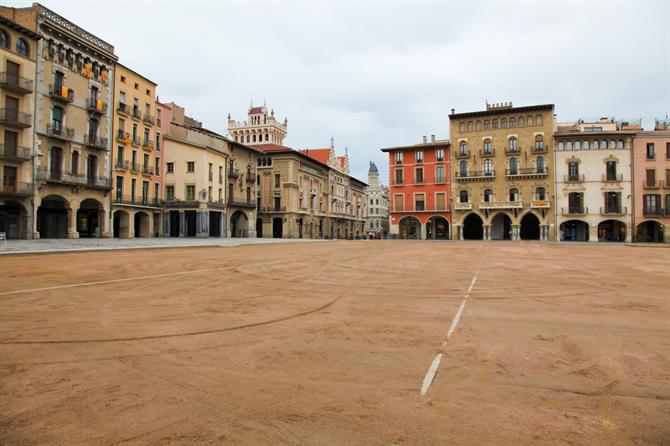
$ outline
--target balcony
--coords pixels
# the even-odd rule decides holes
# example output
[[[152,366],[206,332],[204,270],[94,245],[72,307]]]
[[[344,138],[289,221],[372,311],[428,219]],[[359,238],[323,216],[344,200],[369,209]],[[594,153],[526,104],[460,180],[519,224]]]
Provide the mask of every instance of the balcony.
[[[131,117],[135,119],[141,119],[141,113],[138,106],[134,106],[131,111]]]
[[[131,164],[130,162],[130,171],[134,173],[139,173],[141,169],[141,168],[140,164],[136,162],[132,162]]]
[[[460,211],[467,210],[471,210],[473,207],[472,203],[470,202],[463,203],[457,202],[455,203],[454,204],[454,210],[458,210]]]
[[[138,147],[141,145],[140,138],[137,136],[132,136],[131,139],[131,144],[134,146]]]
[[[144,139],[142,142],[142,148],[149,151],[153,150],[153,143],[152,141],[148,139]]]
[[[62,126],[63,125],[59,123],[55,122],[47,125],[46,130],[47,136],[57,139],[65,141],[72,141],[75,136],[74,129]]]
[[[68,88],[64,86],[50,85],[49,88],[49,96],[53,99],[66,104],[72,103],[74,100],[74,90]]]
[[[177,207],[193,207],[198,208],[200,204],[198,200],[197,202],[194,197],[187,197],[184,200],[173,197],[167,197],[164,202],[165,206],[174,208]]]
[[[143,122],[148,125],[155,125],[155,119],[153,115],[146,113],[145,113],[143,117]]]
[[[130,107],[126,104],[122,102],[119,102],[117,108],[117,112],[124,115],[130,115]]]
[[[470,157],[470,153],[469,150],[460,150],[460,149],[456,152],[455,157],[458,159],[466,159]]]
[[[588,208],[586,208],[582,206],[571,206],[567,208],[561,208],[561,215],[571,216],[580,215],[584,215],[588,214]]]
[[[615,206],[606,206],[600,208],[600,214],[603,215],[623,215],[627,214],[627,207]]]
[[[256,181],[256,174],[252,172],[248,172],[246,176],[246,183],[251,184],[255,183]]]
[[[122,130],[118,130],[116,136],[117,141],[124,143],[127,143],[130,136],[129,133],[125,132]]]
[[[119,160],[118,159],[114,165],[114,169],[120,171],[125,171],[129,170],[130,166],[128,161]]]
[[[602,177],[602,181],[605,182],[619,182],[623,181],[623,175],[621,174],[603,174]]]
[[[114,205],[115,204],[137,206],[156,207],[160,207],[162,204],[161,200],[154,197],[135,197],[128,195],[115,195],[112,201]]]
[[[479,202],[479,209],[519,209],[523,208],[523,203],[520,201],[493,201],[489,202]]]
[[[509,155],[507,156],[514,155],[518,155],[521,153],[521,149],[518,147],[506,147],[505,150],[505,155]]]
[[[252,208],[250,209],[256,208],[256,202],[252,200],[249,201],[236,199],[233,198],[228,200],[228,206],[242,207],[245,208]]]
[[[646,217],[653,217],[662,216],[666,215],[668,210],[667,209],[665,210],[661,208],[651,208],[643,207],[643,215]]]
[[[7,89],[19,94],[29,94],[33,92],[33,88],[34,84],[33,80],[5,72],[1,72],[0,75],[0,87]]]
[[[286,212],[286,206],[265,206],[261,207],[260,212],[267,213],[273,213]]]
[[[491,180],[495,179],[495,171],[470,171],[468,172],[456,172],[456,179],[460,181],[469,181],[467,180],[476,181],[482,181]]]
[[[101,137],[94,135],[84,135],[84,145],[93,148],[103,150],[108,150],[108,138]]]
[[[234,169],[229,169],[228,174],[228,178],[232,179],[236,179],[239,178],[240,174],[238,169],[232,168]]]
[[[86,106],[89,111],[98,114],[106,114],[107,110],[107,103],[99,99],[93,98],[88,98],[87,101]]]
[[[547,146],[543,144],[539,145],[535,144],[537,145],[532,146],[531,151],[532,154],[543,154],[547,153]]]
[[[585,178],[583,174],[579,175],[579,174],[575,175],[568,175],[564,176],[564,182],[569,183],[579,183],[584,182]]]
[[[106,177],[100,177],[84,175],[79,175],[58,171],[52,171],[45,167],[39,167],[36,173],[36,179],[48,182],[70,186],[83,186],[98,189],[111,189],[111,180]]]
[[[533,199],[535,200],[531,200],[530,207],[534,209],[544,209],[552,207],[549,200],[541,200]]]
[[[32,115],[27,113],[21,112],[16,109],[10,108],[0,108],[0,124],[16,128],[28,128],[32,126]]]
[[[493,148],[489,149],[480,149],[480,157],[484,158],[488,158],[496,156],[495,155],[495,149]]]
[[[534,168],[521,168],[519,169],[506,169],[506,177],[519,178],[529,178],[544,177],[549,173],[547,168],[542,169]]]
[[[29,161],[31,158],[31,149],[28,147],[12,145],[4,144],[0,144],[0,159],[4,159],[10,161],[18,162],[23,161]]]
[[[211,199],[207,201],[208,208],[212,208],[219,209],[224,209],[226,205],[225,204],[223,200],[224,199],[215,200],[211,200]]]
[[[153,176],[154,174],[154,170],[153,166],[147,165],[143,165],[142,168],[142,174],[146,176]]]
[[[649,181],[644,180],[643,183],[643,188],[646,189],[658,189],[662,187],[661,182],[662,181],[647,182]]]
[[[4,181],[0,181],[0,195],[6,195],[20,197],[31,196],[33,192],[33,184],[26,182],[13,182],[9,184],[5,184]]]

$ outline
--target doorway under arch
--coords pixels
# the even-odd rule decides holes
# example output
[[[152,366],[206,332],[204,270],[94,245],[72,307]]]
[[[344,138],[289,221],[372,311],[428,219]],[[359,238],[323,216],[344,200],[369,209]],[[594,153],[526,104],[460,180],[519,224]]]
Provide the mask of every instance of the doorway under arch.
[[[144,212],[136,212],[134,216],[134,238],[141,238],[150,237],[151,232],[150,229],[150,218],[148,214]]]
[[[58,195],[50,195],[42,199],[42,200],[37,212],[37,228],[41,238],[67,238],[68,234],[68,218],[70,210],[69,203],[66,199]]]
[[[528,213],[521,219],[520,236],[521,240],[539,240],[541,231],[540,230],[540,222],[537,216],[532,213]]]
[[[464,219],[463,224],[463,239],[468,240],[483,240],[483,222],[481,218],[475,213],[471,213]]]
[[[589,240],[589,227],[587,223],[580,220],[570,220],[560,224],[559,228],[561,241],[580,241],[585,242]]]
[[[626,226],[624,223],[617,220],[605,220],[598,225],[598,240],[602,242],[624,242],[626,239]]]
[[[116,210],[113,215],[113,238],[129,238],[129,216],[128,212],[120,210]]]
[[[0,232],[5,232],[7,239],[11,239],[28,238],[28,232],[27,211],[21,204],[15,201],[5,201],[4,204],[0,204]]]
[[[247,217],[245,213],[239,210],[237,210],[232,214],[231,219],[231,237],[242,238],[248,236],[248,221]]]
[[[400,239],[421,239],[421,226],[420,222],[416,217],[410,216],[406,216],[401,219],[399,223],[400,235]]]
[[[439,216],[433,216],[428,219],[426,226],[426,233],[427,239],[439,240],[444,240],[449,239],[449,223],[447,219],[443,217]]]
[[[501,212],[494,216],[491,222],[491,240],[511,240],[511,218],[506,214]]]
[[[77,211],[77,229],[80,238],[96,238],[101,236],[101,227],[103,207],[101,203],[94,199],[89,198],[82,201],[78,210]]]
[[[652,220],[648,220],[641,223],[637,226],[637,242],[656,243],[660,243],[664,242],[664,226],[660,223],[656,221]]]

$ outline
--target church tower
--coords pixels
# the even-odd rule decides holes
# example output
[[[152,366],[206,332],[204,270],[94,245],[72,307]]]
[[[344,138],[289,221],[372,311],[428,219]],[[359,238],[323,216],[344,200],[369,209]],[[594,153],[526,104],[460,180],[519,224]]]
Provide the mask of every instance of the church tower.
[[[261,107],[250,107],[248,113],[248,121],[240,122],[233,120],[228,114],[228,130],[229,136],[237,142],[252,146],[267,144],[273,144],[282,145],[287,133],[288,120],[285,117],[283,123],[276,120],[273,109],[269,114],[265,104]]]

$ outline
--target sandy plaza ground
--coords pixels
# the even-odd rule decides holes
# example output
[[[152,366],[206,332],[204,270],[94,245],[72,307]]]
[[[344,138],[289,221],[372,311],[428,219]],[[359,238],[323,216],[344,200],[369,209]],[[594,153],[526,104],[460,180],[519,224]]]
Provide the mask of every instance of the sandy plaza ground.
[[[0,445],[212,444],[341,445],[670,445],[670,249],[606,244],[569,244],[518,242],[328,241],[316,243],[264,244],[224,247],[194,247],[0,256]],[[425,377],[438,357],[432,380]]]

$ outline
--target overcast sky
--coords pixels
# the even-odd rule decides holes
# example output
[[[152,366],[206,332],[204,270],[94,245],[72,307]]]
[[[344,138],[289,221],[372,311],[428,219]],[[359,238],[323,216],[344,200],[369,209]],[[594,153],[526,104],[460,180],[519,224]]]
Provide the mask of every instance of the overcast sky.
[[[227,133],[227,114],[244,121],[250,101],[259,106],[265,100],[279,118],[289,117],[287,145],[296,148],[328,146],[332,135],[339,153],[348,145],[352,174],[366,181],[369,159],[377,163],[387,184],[387,160],[378,148],[418,143],[425,134],[447,139],[449,109],[459,112],[481,110],[489,102],[512,101],[516,106],[554,102],[559,121],[602,116],[643,120],[646,127],[655,117],[664,117],[668,108],[670,27],[668,2],[555,2],[538,4],[529,2],[285,2],[61,2],[43,1],[44,5],[115,46],[121,62],[158,83],[161,101],[175,101],[212,130]],[[13,6],[29,6],[30,2],[8,2]]]

